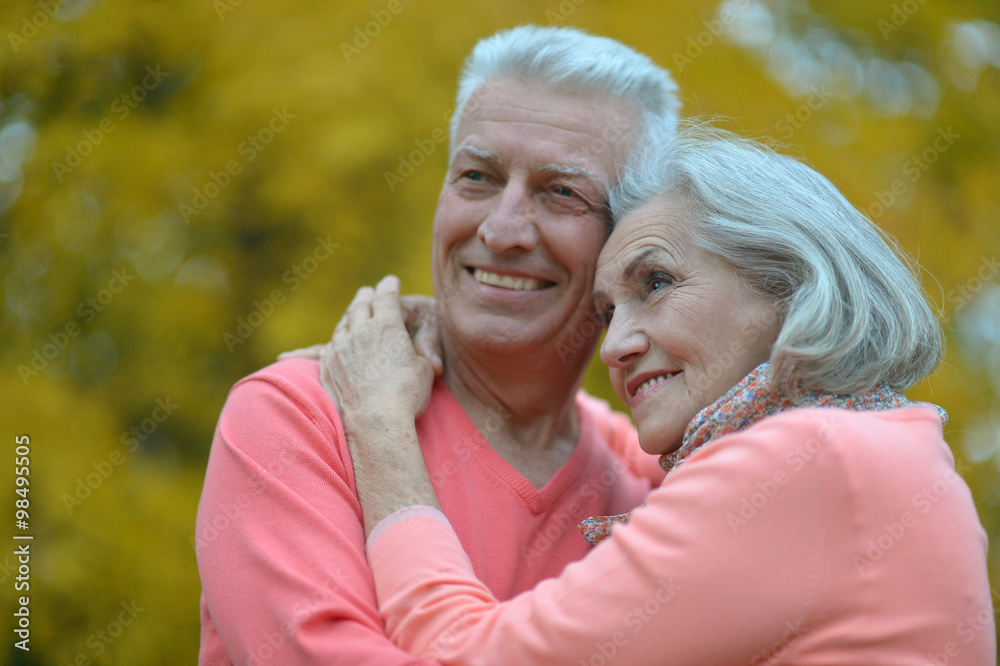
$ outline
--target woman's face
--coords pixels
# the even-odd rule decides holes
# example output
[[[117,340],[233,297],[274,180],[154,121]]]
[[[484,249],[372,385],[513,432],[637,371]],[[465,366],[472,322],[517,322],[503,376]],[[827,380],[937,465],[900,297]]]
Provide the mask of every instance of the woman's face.
[[[702,409],[716,400],[768,357],[780,329],[779,312],[770,300],[753,292],[725,261],[693,244],[683,203],[674,195],[669,194],[641,206],[620,220],[599,257],[595,283],[595,306],[609,327],[600,353],[617,394],[630,406],[642,448],[648,453],[663,454],[679,448],[686,425]]]

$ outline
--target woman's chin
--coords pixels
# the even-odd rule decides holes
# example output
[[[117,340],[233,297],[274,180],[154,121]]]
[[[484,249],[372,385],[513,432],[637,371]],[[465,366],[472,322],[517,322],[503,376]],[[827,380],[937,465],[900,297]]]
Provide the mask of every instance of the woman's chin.
[[[640,427],[638,430],[640,447],[643,451],[649,454],[658,456],[674,452],[681,446],[682,442],[681,438],[664,438],[661,433],[649,433],[647,437]]]

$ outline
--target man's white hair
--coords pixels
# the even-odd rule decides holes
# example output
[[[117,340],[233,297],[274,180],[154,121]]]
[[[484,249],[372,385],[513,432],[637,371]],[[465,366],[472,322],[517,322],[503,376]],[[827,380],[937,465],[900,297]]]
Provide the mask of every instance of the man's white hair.
[[[676,85],[668,72],[654,63],[646,56],[610,38],[591,35],[574,28],[525,25],[495,34],[478,42],[466,61],[459,82],[456,104],[449,127],[452,151],[461,117],[472,94],[486,83],[507,79],[548,87],[576,94],[585,94],[623,100],[639,117],[639,126],[628,130],[628,136],[620,137],[631,141],[631,145],[642,145],[641,137],[637,138],[635,133],[669,135],[676,131],[679,105]]]

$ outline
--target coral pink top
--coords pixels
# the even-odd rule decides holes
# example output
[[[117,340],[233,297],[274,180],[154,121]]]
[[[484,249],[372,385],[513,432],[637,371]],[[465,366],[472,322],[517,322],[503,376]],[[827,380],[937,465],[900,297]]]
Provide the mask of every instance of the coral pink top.
[[[365,554],[365,539],[350,457],[336,410],[320,384],[317,361],[294,359],[274,364],[238,382],[231,391],[216,429],[197,518],[195,544],[203,589],[201,664],[370,664],[382,666],[424,663],[394,646],[385,635]],[[575,524],[592,514],[624,511],[640,503],[662,476],[655,458],[641,453],[628,418],[612,412],[606,404],[581,394],[577,399],[582,433],[573,454],[542,489],[537,489],[492,449],[442,382],[437,382],[426,414],[417,421],[419,438],[435,490],[474,571],[496,598],[507,599],[562,571],[567,563],[577,560],[593,548],[581,539]],[[624,465],[612,450],[630,462]]]
[[[986,567],[986,539],[967,486],[956,472],[936,411],[925,406],[873,412],[823,408],[799,409],[772,416],[743,431],[721,437],[700,448],[657,489],[626,526],[619,526],[585,558],[529,591],[501,604],[480,582],[447,521],[429,507],[411,507],[386,518],[371,535],[368,555],[386,628],[394,642],[410,652],[452,664],[584,665],[613,664],[727,665],[734,664],[994,665],[996,656],[995,627]]]

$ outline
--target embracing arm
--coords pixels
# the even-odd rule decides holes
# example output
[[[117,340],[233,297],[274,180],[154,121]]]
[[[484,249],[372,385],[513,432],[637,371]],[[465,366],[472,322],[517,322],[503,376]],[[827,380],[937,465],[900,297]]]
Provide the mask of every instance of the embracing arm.
[[[404,324],[400,302],[398,277],[386,276],[375,288],[361,287],[336,328],[331,343],[322,350],[320,369],[322,382],[336,405],[343,423],[355,472],[358,497],[362,505],[366,535],[381,520],[400,508],[421,504],[440,509],[418,442],[414,419],[426,410],[435,373],[430,361],[417,355]],[[355,446],[358,441],[376,443],[381,446]]]
[[[558,578],[543,581],[534,589],[500,604],[477,579],[447,520],[426,510],[404,510],[376,528],[368,550],[381,612],[391,639],[406,650],[450,664],[585,664],[602,659],[631,664],[767,663],[762,647],[780,643],[792,627],[810,626],[819,591],[825,489],[822,475],[807,470],[790,481],[752,521],[739,522],[740,500],[760,491],[756,483],[774,475],[774,457],[757,455],[774,435],[761,432],[741,434],[756,441],[718,445],[700,453],[697,465],[690,462],[650,496],[645,507],[636,511],[629,526],[620,527],[581,562],[570,564]]]

